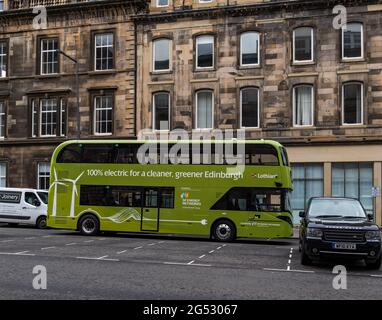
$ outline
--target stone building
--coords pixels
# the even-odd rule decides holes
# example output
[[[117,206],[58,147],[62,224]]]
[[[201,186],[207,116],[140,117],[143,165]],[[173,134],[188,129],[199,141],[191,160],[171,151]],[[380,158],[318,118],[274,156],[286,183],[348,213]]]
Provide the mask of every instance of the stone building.
[[[137,129],[210,129],[214,128],[229,129],[246,128],[248,138],[276,139],[287,147],[293,168],[295,190],[292,196],[292,205],[298,222],[297,211],[303,210],[307,199],[312,196],[349,196],[359,198],[368,211],[376,213],[376,221],[381,224],[382,214],[380,192],[372,187],[381,187],[382,159],[382,8],[380,1],[348,0],[341,1],[314,0],[287,1],[213,0],[150,0],[149,12],[137,16]],[[338,20],[333,8],[340,3],[346,7],[346,24]]]
[[[65,53],[79,63],[79,87],[81,138],[108,138],[112,137],[129,138],[135,135],[134,111],[135,101],[134,87],[135,75],[135,44],[133,16],[145,8],[145,3],[138,0],[102,0],[98,1],[42,0],[1,0],[0,28],[0,186],[18,187],[47,188],[49,184],[49,162],[54,148],[63,141],[77,137],[77,115],[76,64],[64,55]],[[47,10],[47,27],[41,24],[44,20],[38,20],[37,25],[32,23],[40,12],[33,13],[32,7],[43,4]]]

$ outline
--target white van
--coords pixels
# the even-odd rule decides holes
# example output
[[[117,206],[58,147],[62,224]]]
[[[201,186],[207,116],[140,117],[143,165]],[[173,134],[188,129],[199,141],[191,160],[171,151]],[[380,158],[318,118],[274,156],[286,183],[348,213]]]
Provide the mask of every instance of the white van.
[[[44,190],[9,188],[0,188],[0,222],[7,223],[14,226],[20,224],[36,225],[35,226],[41,229],[46,228],[47,205],[48,199],[48,192]]]

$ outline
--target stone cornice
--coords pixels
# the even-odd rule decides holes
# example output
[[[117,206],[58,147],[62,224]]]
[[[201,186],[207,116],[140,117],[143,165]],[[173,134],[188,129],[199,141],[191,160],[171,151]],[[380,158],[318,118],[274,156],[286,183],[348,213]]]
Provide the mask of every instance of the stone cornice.
[[[134,20],[141,23],[148,22],[170,22],[180,18],[185,18],[189,17],[202,19],[206,17],[211,18],[229,15],[230,16],[245,16],[257,14],[265,12],[268,13],[272,11],[294,11],[298,12],[302,10],[327,9],[325,10],[331,9],[336,5],[342,5],[346,7],[357,6],[366,6],[376,4],[380,4],[381,0],[298,0],[277,0],[275,1],[242,5],[230,5],[204,8],[202,9],[183,9],[179,8],[174,11],[163,13],[151,13],[139,14],[134,17]]]
[[[48,18],[53,19],[68,17],[73,18],[73,16],[77,19],[89,19],[98,17],[108,19],[116,19],[116,16],[120,15],[128,17],[132,17],[132,16],[146,11],[147,6],[145,2],[140,0],[102,0],[98,1],[93,1],[51,6],[45,7],[47,8]],[[33,13],[33,8],[23,8],[21,9],[17,9],[7,10],[0,12],[0,27],[12,25],[20,25],[28,23],[37,15]],[[108,14],[100,14],[101,10]]]

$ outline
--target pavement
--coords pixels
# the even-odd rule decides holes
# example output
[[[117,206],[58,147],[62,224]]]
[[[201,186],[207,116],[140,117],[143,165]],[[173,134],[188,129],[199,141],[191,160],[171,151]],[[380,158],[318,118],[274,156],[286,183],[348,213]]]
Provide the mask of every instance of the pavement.
[[[367,270],[362,262],[347,264],[347,290],[335,290],[332,284],[335,276],[332,272],[335,263],[322,263],[307,267],[301,265],[297,239],[261,240],[240,239],[232,243],[221,243],[198,237],[159,235],[118,234],[113,236],[105,235],[94,237],[84,237],[75,232],[56,230],[39,230],[28,227],[16,227],[0,226],[0,299],[73,299],[77,300],[96,299],[148,299],[152,300],[163,299],[185,300],[236,299],[252,300],[261,299],[361,299],[382,299],[382,270]],[[36,275],[31,272],[38,265],[45,267],[47,272],[47,290],[35,290],[32,285]]]

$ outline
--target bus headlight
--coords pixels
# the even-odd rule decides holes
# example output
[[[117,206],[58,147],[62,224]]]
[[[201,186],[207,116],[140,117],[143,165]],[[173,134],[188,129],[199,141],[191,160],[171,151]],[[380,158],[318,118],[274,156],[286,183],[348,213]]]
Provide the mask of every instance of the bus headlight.
[[[322,238],[323,234],[322,230],[321,229],[313,228],[307,228],[307,235],[308,237],[317,238]]]
[[[380,235],[380,231],[367,231],[365,234],[366,241],[367,240],[380,240],[381,236]]]

